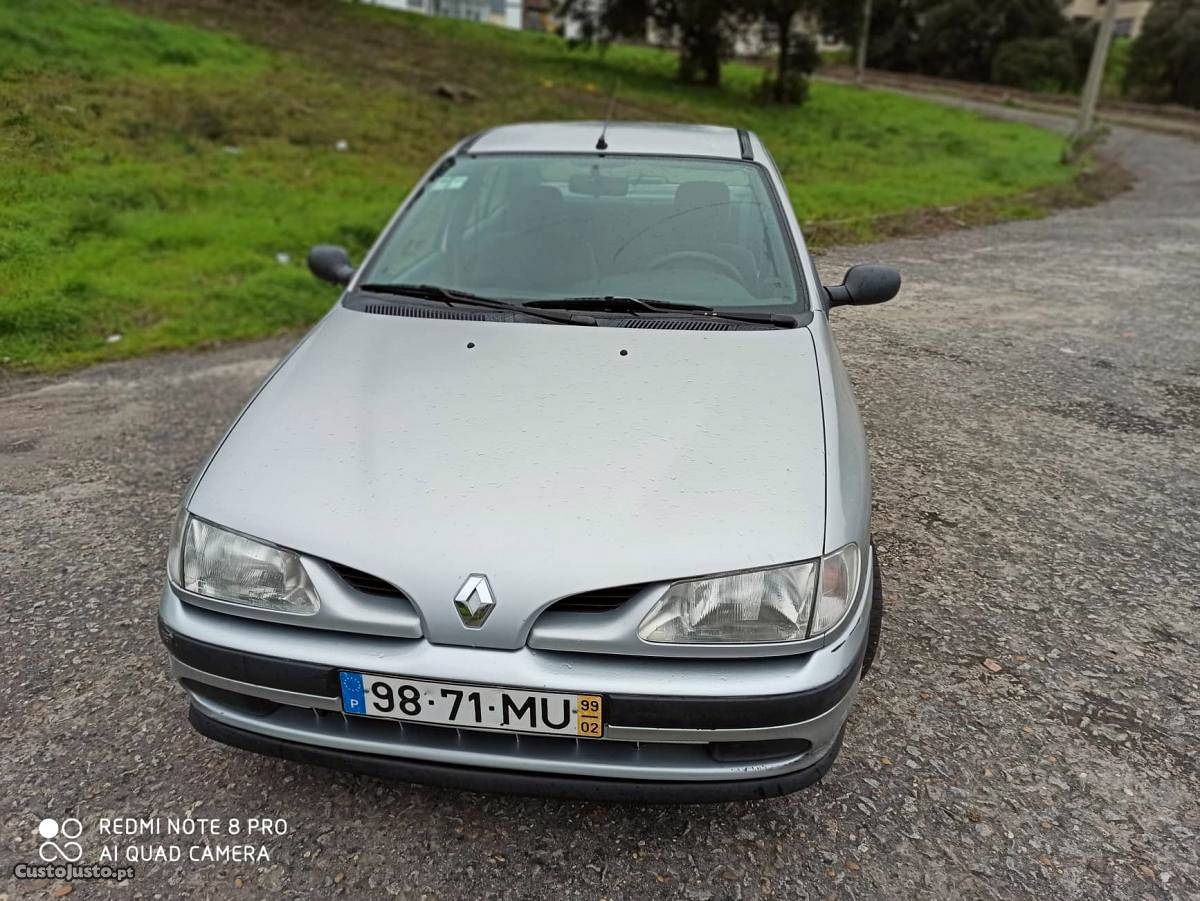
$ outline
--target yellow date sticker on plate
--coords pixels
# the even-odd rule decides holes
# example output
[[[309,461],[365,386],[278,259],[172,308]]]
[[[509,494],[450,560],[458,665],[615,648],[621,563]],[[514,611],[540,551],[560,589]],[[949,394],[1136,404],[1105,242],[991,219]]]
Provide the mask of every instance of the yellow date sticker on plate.
[[[590,695],[577,695],[577,715],[576,719],[577,735],[583,737],[599,738],[603,736],[602,697]]]

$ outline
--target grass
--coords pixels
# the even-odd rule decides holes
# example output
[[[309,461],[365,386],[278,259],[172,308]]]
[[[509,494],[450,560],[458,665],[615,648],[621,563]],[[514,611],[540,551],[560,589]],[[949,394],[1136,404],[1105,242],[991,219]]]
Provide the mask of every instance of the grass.
[[[850,66],[855,65],[856,59],[856,53],[854,48],[846,46],[833,49],[819,50],[820,65],[827,65]]]
[[[306,273],[302,258],[312,242],[342,243],[360,255],[420,173],[453,139],[502,120],[603,117],[610,88],[619,80],[618,118],[724,122],[756,130],[768,143],[787,180],[798,215],[818,236],[861,241],[886,233],[879,225],[920,209],[993,202],[998,215],[1036,215],[1044,208],[1027,200],[1031,189],[1070,182],[1076,171],[1059,165],[1060,139],[1046,132],[890,94],[816,82],[809,103],[799,109],[764,106],[751,100],[762,71],[730,64],[721,90],[679,86],[671,53],[616,46],[604,54],[568,50],[555,38],[326,0],[128,0],[121,6],[85,0],[7,0],[0,11],[0,368],[55,371],[103,359],[261,336],[314,322],[335,297]],[[433,89],[444,83],[476,92],[476,100],[447,100]]]

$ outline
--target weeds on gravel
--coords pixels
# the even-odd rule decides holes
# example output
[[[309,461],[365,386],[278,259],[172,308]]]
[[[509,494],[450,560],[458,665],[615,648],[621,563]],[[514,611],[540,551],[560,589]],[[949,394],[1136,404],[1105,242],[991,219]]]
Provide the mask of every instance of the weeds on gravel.
[[[781,167],[801,220],[836,223],[836,240],[866,240],[886,233],[878,218],[992,198],[1015,198],[1038,186],[1069,183],[1076,170],[1059,164],[1060,140],[1049,133],[891,94],[814,83],[810,103],[792,110],[754,104],[760,69],[730,64],[720,91],[676,84],[673,55],[645,48],[613,47],[605,54],[570,51],[556,38],[339,2],[127,0],[127,8],[89,0],[12,0],[0,8],[0,367],[58,370],[106,358],[262,336],[314,322],[334,299],[331,290],[309,277],[302,263],[309,244],[333,241],[360,255],[423,168],[455,138],[502,121],[603,116],[612,82],[622,81],[616,115],[624,118],[718,122],[754,129],[766,140]]]

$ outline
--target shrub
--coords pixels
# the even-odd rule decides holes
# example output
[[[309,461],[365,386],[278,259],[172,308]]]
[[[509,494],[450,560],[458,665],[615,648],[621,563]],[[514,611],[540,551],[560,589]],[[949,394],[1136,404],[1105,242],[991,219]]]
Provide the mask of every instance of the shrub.
[[[1071,43],[1066,37],[1047,37],[1043,38],[1020,38],[1004,42],[997,50],[991,64],[991,82],[1031,91],[1064,92],[1074,87],[1077,81],[1077,69]]]
[[[1153,101],[1171,101],[1200,109],[1200,0],[1157,0],[1146,16],[1141,33],[1131,46],[1125,80],[1127,90],[1142,99]]]
[[[1086,72],[1090,43],[1084,48],[1086,29],[1073,26],[1064,14],[1062,0],[874,0],[868,51],[869,66],[896,71],[916,71],[929,75],[986,83],[992,76],[995,59],[1001,47],[1014,41],[1065,37],[1073,44],[1078,41],[1083,55],[1082,72]],[[813,0],[822,20],[822,28],[855,46],[861,24],[861,0]],[[1071,86],[1082,81],[1082,74],[1065,79],[1066,70],[1056,68],[1050,73],[1061,86]],[[1066,54],[1077,59],[1074,46]],[[1006,68],[1010,80],[1016,77]]]
[[[1062,36],[1068,24],[1058,0],[934,0],[923,12],[915,54],[920,70],[928,74],[973,81],[987,81],[992,73],[994,59],[1000,47],[1009,42]]]

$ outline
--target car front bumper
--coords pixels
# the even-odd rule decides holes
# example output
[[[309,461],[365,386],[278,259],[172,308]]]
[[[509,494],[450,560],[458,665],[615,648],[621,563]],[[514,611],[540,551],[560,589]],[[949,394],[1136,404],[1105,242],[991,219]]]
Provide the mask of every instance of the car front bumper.
[[[872,601],[868,587],[853,613],[853,621],[832,646],[801,655],[743,659],[681,659],[523,650],[509,651],[437,645],[425,641],[374,637],[281,625],[209,611],[187,603],[166,586],[160,610],[160,631],[170,654],[172,673],[190,695],[190,719],[199,732],[226,744],[287,759],[415,782],[445,784],[481,791],[642,801],[692,802],[749,799],[786,794],[819,780],[837,756],[844,726],[857,691]],[[599,740],[492,732],[343,715],[338,688],[338,670],[384,673],[448,682],[480,682],[532,690],[602,694],[605,700],[605,737]]]

